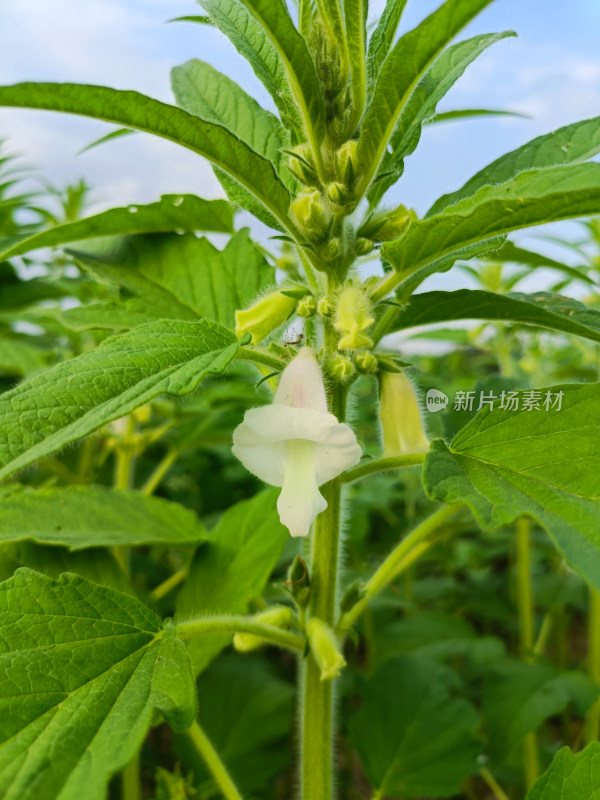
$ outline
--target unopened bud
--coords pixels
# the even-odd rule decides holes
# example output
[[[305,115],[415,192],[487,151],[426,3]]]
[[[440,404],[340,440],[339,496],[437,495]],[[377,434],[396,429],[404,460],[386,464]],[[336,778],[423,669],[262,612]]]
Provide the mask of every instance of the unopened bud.
[[[330,359],[328,363],[328,369],[329,373],[334,380],[340,382],[344,382],[350,379],[354,375],[356,370],[353,362],[349,359],[339,354]]]
[[[371,314],[369,299],[361,288],[353,286],[348,286],[342,292],[338,300],[334,324],[335,329],[342,334],[338,344],[340,350],[352,350],[373,346],[373,340],[363,332],[373,324],[374,320]]]
[[[332,218],[332,213],[328,203],[317,189],[312,191],[300,192],[292,202],[288,213],[300,231],[310,239],[319,240],[323,239],[328,233]]]
[[[248,309],[238,310],[235,315],[236,325],[236,334],[239,339],[246,333],[251,333],[253,344],[257,344],[286,321],[294,312],[296,305],[296,300],[277,291],[269,294],[261,298]]]
[[[405,206],[401,205],[391,211],[386,211],[371,215],[360,227],[358,231],[359,236],[382,241],[391,241],[399,238],[405,233],[416,218],[416,213],[411,209],[407,209]]]
[[[293,613],[290,607],[284,606],[273,606],[260,613],[255,615],[253,619],[257,622],[274,626],[280,628],[288,628],[293,618]],[[233,641],[234,648],[239,652],[249,652],[257,649],[265,644],[269,641],[255,634],[237,632],[234,634]]]
[[[378,360],[371,352],[364,352],[356,355],[354,361],[358,371],[365,374],[375,374],[378,370]]]
[[[351,198],[348,192],[342,183],[338,182],[333,182],[328,184],[326,189],[327,195],[332,204],[342,207],[346,205]]]
[[[355,140],[351,140],[344,143],[337,151],[335,157],[335,168],[337,180],[341,182],[346,188],[352,188],[356,178],[357,170],[357,150],[358,142]]]
[[[335,237],[327,242],[323,249],[323,258],[327,261],[332,261],[340,256],[341,252],[341,241],[339,237]]]
[[[289,157],[288,167],[301,184],[308,186],[318,186],[318,178],[314,163],[313,155],[309,144],[299,144],[290,150]]]
[[[374,249],[374,242],[370,239],[360,237],[356,239],[355,246],[355,252],[357,256],[364,256],[370,254]]]
[[[333,300],[329,296],[325,296],[320,299],[317,304],[317,312],[319,316],[324,317],[329,317],[333,314],[335,306]]]
[[[296,308],[296,312],[298,316],[306,318],[312,316],[316,313],[317,305],[315,299],[311,294],[307,294],[301,299],[299,301]]]
[[[382,372],[380,382],[381,391],[380,402],[380,417],[382,425],[384,450],[383,456],[387,458],[409,454],[427,452],[429,448],[429,442],[423,428],[419,404],[413,385],[405,373]]]
[[[346,664],[339,645],[334,633],[324,622],[317,618],[310,618],[307,628],[311,651],[321,672],[321,681],[330,680],[339,677],[341,670]]]

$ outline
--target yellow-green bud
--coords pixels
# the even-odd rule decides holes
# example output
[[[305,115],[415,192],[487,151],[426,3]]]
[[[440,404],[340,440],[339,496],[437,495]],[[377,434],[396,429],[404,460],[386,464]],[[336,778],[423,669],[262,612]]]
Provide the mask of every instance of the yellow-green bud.
[[[132,412],[134,417],[136,421],[142,424],[149,422],[152,412],[151,406],[148,404],[139,407]]]
[[[327,185],[326,190],[328,198],[334,205],[343,207],[351,199],[346,189],[342,183],[338,182],[332,182]]]
[[[358,256],[362,256],[370,254],[374,249],[374,242],[370,239],[360,237],[356,239],[355,246],[355,252]]]
[[[341,670],[346,664],[338,642],[333,631],[323,622],[317,618],[311,618],[308,623],[307,630],[310,643],[310,647],[321,673],[321,681],[330,680],[339,677]]]
[[[317,186],[319,181],[315,167],[312,151],[308,144],[300,144],[290,149],[291,153],[295,153],[298,157],[291,155],[289,157],[288,166],[290,170],[294,175],[303,185],[310,186]]]
[[[251,334],[253,344],[257,344],[286,321],[294,312],[296,305],[296,300],[277,291],[262,297],[248,309],[238,310],[235,315],[236,325],[236,335],[240,338],[247,333]]]
[[[281,628],[288,628],[293,618],[293,612],[288,606],[273,606],[254,616],[255,621]],[[253,633],[234,633],[233,642],[234,648],[239,652],[249,652],[258,649],[269,641]]]
[[[357,150],[358,142],[355,140],[351,140],[344,143],[337,151],[335,157],[335,169],[337,180],[341,182],[346,188],[351,188],[355,182],[357,170]]]
[[[354,360],[358,371],[365,374],[375,374],[378,370],[378,360],[371,352],[364,352],[356,355]]]
[[[371,314],[369,299],[361,288],[353,286],[348,286],[341,293],[338,300],[334,324],[335,329],[342,334],[338,344],[339,350],[347,350],[359,349],[373,346],[373,340],[363,332],[373,324],[374,320]]]
[[[408,377],[403,372],[382,372],[380,380],[380,417],[382,425],[384,450],[383,457],[394,457],[414,453],[420,453],[429,451],[429,442],[423,428],[419,404],[412,384]]]
[[[332,218],[332,213],[328,203],[317,189],[311,191],[301,192],[292,202],[289,209],[289,215],[300,231],[310,239],[320,240],[326,236],[329,230]]]
[[[329,373],[333,379],[339,382],[344,382],[350,379],[355,373],[355,366],[351,360],[339,354],[330,359],[328,363],[328,369]]]
[[[334,311],[335,306],[333,300],[329,296],[325,296],[320,299],[317,303],[317,312],[319,316],[324,317],[328,317],[332,315]]]
[[[322,249],[323,253],[323,258],[327,261],[332,261],[340,256],[341,252],[341,241],[339,237],[335,237],[328,242]]]
[[[296,308],[297,315],[301,317],[307,318],[315,314],[317,306],[315,299],[312,295],[308,294],[301,299],[299,301]]]
[[[391,211],[386,211],[371,215],[360,227],[358,231],[359,236],[378,240],[379,241],[391,241],[399,238],[405,233],[416,218],[416,213],[411,209],[407,209],[405,206],[401,205]]]

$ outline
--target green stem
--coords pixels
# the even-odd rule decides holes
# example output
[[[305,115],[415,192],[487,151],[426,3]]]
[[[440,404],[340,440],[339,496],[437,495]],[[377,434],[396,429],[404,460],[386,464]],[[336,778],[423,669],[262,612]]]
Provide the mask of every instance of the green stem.
[[[522,517],[517,521],[516,532],[517,566],[517,598],[519,622],[521,655],[526,663],[531,663],[534,657],[534,615],[531,570],[531,524],[528,518]],[[539,756],[536,732],[532,731],[526,735],[523,744],[523,751],[526,787],[528,791],[540,774]]]
[[[226,800],[242,800],[242,797],[215,749],[202,728],[197,721],[194,721],[186,733],[189,739],[206,764],[216,783]]]
[[[490,771],[485,767],[480,768],[480,774],[494,795],[497,800],[509,800],[508,795],[504,792]]]
[[[152,590],[150,594],[151,599],[156,602],[163,598],[165,596],[183,581],[188,576],[188,569],[181,569],[174,573],[168,578]]]
[[[121,773],[121,796],[122,800],[142,800],[142,790],[140,774],[140,758],[138,752]]]
[[[131,487],[133,483],[133,439],[135,432],[135,420],[133,415],[128,415],[125,432],[116,449],[116,457],[114,483],[115,488],[120,489],[127,489]],[[114,555],[125,573],[129,575],[129,558],[130,552],[128,546],[115,546],[113,550]]]
[[[151,474],[142,488],[141,492],[146,495],[151,495],[156,489],[170,468],[176,461],[180,454],[176,448],[169,449]]]
[[[387,471],[410,466],[418,465],[424,463],[426,453],[416,453],[401,456],[377,459],[358,466],[344,473],[340,479],[343,483],[349,483],[376,472]]]
[[[600,592],[591,587],[590,594],[588,641],[588,673],[591,680],[600,688]],[[585,739],[587,743],[597,741],[600,733],[600,699],[598,699],[586,714],[585,723]]]
[[[415,559],[409,559],[411,554],[424,546],[427,539],[439,530],[447,520],[463,507],[461,504],[454,504],[440,508],[408,534],[388,556],[376,571],[363,588],[362,597],[347,611],[342,615],[338,627],[338,633],[344,634],[351,629],[356,620],[373,597],[385,586],[395,579],[401,570]]]
[[[287,365],[285,361],[277,357],[258,350],[253,349],[250,347],[240,347],[236,357],[242,360],[248,360],[265,365],[277,371],[282,371]]]
[[[384,337],[393,323],[400,310],[399,306],[389,305],[379,318],[370,334],[373,341],[376,345]]]
[[[304,650],[304,639],[297,634],[275,626],[256,621],[252,616],[230,615],[214,615],[176,623],[178,638],[187,639],[216,632],[231,633],[249,633],[258,636],[284,648],[299,651]]]

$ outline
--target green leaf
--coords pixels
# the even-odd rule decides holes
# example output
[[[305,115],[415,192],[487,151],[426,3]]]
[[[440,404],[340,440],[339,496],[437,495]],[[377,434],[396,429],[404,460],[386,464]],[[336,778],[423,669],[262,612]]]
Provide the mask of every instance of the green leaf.
[[[271,164],[253,151],[243,142],[221,126],[201,120],[182,110],[135,92],[90,85],[39,83],[23,83],[0,88],[0,105],[45,109],[88,116],[151,133],[179,144],[203,156],[230,175],[258,198],[268,211],[286,227],[289,223],[287,212],[290,198],[288,192],[277,177]]]
[[[502,236],[512,231],[536,225],[600,212],[600,163],[566,165],[544,170],[533,170],[522,173],[505,184],[483,187],[473,196],[450,208],[444,213],[413,223],[403,237],[382,247],[383,257],[391,263],[396,271],[410,278],[403,285],[404,290],[412,289],[431,273],[449,269],[458,258],[466,259],[497,249],[503,242]]]
[[[509,262],[523,265],[531,267],[540,267],[559,271],[564,273],[574,279],[582,281],[595,286],[594,280],[587,275],[583,270],[589,268],[585,265],[578,267],[572,267],[545,255],[516,246],[513,242],[508,241],[493,254],[493,260],[497,260],[501,262]]]
[[[288,539],[287,529],[280,523],[276,508],[276,490],[267,490],[248,500],[236,504],[225,513],[205,544],[200,547],[193,562],[188,579],[178,596],[177,612],[182,619],[210,613],[245,613],[250,600],[260,595],[274,568]],[[196,673],[200,672],[232,638],[228,633],[199,637],[188,644]]]
[[[385,7],[369,40],[367,59],[367,78],[370,90],[377,79],[382,66],[391,50],[407,0],[387,0]]]
[[[188,319],[209,318],[229,328],[235,328],[235,311],[245,307],[265,288],[275,282],[275,272],[250,238],[248,229],[243,229],[233,236],[223,250],[219,250],[205,238],[198,238],[192,234],[173,234],[131,237],[106,243],[92,252],[68,251],[100,280],[118,284],[138,297],[125,301],[121,310],[116,308],[112,326],[107,313],[113,305],[97,310],[103,327],[125,327],[154,318]],[[72,320],[80,327],[85,321],[87,308],[94,317],[94,305],[64,312],[62,318],[70,325]]]
[[[580,336],[593,341],[600,341],[600,311],[589,308],[579,301],[566,297],[540,292],[532,295],[520,293],[501,294],[480,290],[463,290],[449,292],[430,292],[413,295],[409,302],[396,317],[392,330],[398,330],[420,325],[467,319],[492,320],[522,323]]]
[[[292,725],[294,712],[294,687],[280,679],[263,660],[250,656],[223,655],[200,676],[197,685],[200,724],[223,761],[244,796],[263,796],[273,780],[288,764],[291,758],[291,749],[287,740]],[[192,767],[200,796],[216,797],[218,790],[204,762],[183,737],[176,737],[175,752],[182,758],[187,768]]]
[[[60,313],[59,318],[62,323],[69,328],[76,331],[82,331],[96,329],[104,329],[116,332],[131,329],[137,326],[173,316],[173,313],[166,313],[166,308],[161,302],[149,307],[146,301],[135,298],[130,298],[118,303],[104,302],[91,303],[71,308]],[[175,310],[175,317],[194,317],[186,313],[185,308]]]
[[[198,0],[214,24],[229,38],[237,51],[247,59],[255,73],[270,94],[276,105],[282,120],[287,128],[294,128],[299,132],[303,129],[297,109],[290,95],[286,74],[285,64],[276,48],[266,34],[262,26],[252,15],[240,0]]]
[[[113,489],[100,486],[69,486],[71,487],[21,491],[0,499],[0,542],[14,542],[24,539],[32,539],[36,542],[66,546],[74,550],[92,547],[102,547],[165,544],[173,546],[199,543],[206,538],[206,530],[194,513],[180,505],[160,498],[148,497],[136,491]]]
[[[431,119],[427,120],[427,124],[433,124],[465,119],[493,116],[500,116],[527,119],[531,117],[522,113],[507,110],[497,109],[457,109],[444,112],[437,112]]]
[[[575,754],[567,747],[562,748],[556,755],[547,771],[537,780],[528,793],[526,800],[598,800],[600,781],[600,743],[592,742],[580,753]]]
[[[175,729],[182,729],[190,725],[195,713],[195,691],[188,658],[183,644],[175,638],[174,627],[162,631],[161,620],[133,597],[67,574],[56,581],[24,568],[0,586],[0,607],[3,619],[0,665],[0,782],[5,800],[104,800],[108,778],[129,762],[144,739],[156,709],[161,712]]]
[[[74,222],[64,223],[30,236],[23,237],[21,241],[0,252],[0,259],[6,259],[44,247],[51,247],[81,240],[107,236],[181,230],[190,231],[206,231],[226,233],[233,233],[233,212],[231,207],[226,201],[220,200],[209,201],[190,195],[164,195],[159,202],[138,206],[133,205],[123,208],[117,208]]]
[[[96,139],[81,149],[76,155],[80,155],[98,146],[113,140],[127,136],[136,132],[128,128],[118,128],[101,137]]]
[[[536,520],[545,528],[564,557],[588,582],[600,589],[600,541],[598,527],[600,496],[597,476],[600,470],[600,386],[596,384],[559,386],[538,391],[539,409],[527,410],[526,398],[533,396],[525,392],[518,393],[518,410],[500,409],[498,399],[493,410],[485,407],[454,438],[449,448],[441,441],[434,442],[425,462],[423,477],[426,490],[432,498],[449,503],[465,502],[485,530],[492,530],[515,521],[519,516],[526,515]],[[543,408],[548,391],[553,402],[562,391],[561,410]]]
[[[350,64],[353,110],[357,121],[362,115],[365,106],[367,79],[366,72],[366,48],[367,30],[368,0],[345,0],[344,5],[345,28],[348,54]]]
[[[452,213],[451,207],[460,201],[476,194],[482,187],[505,183],[525,171],[533,169],[542,169],[585,161],[600,152],[600,116],[568,125],[534,139],[522,146],[502,156],[478,172],[460,189],[439,198],[427,213],[426,217],[431,217],[448,209]]]
[[[191,15],[186,15],[169,19],[167,22],[169,23],[181,21],[189,22],[193,22],[199,24],[208,25],[212,24],[211,18],[205,16]]]
[[[433,62],[448,43],[468,22],[488,5],[492,0],[448,0],[414,29],[402,37],[394,47],[382,67],[373,92],[373,96],[361,128],[361,134],[358,151],[359,159],[363,169],[362,190],[366,190],[377,171],[401,114],[415,88]]]
[[[476,733],[479,716],[468,701],[453,696],[458,681],[455,673],[448,668],[422,658],[399,655],[377,671],[362,692],[363,706],[350,720],[350,739],[360,756],[369,781],[384,797],[447,797],[458,793],[460,782],[477,770],[476,761],[480,748]]]
[[[447,48],[431,66],[417,85],[402,109],[390,140],[390,145],[384,154],[374,183],[369,193],[370,205],[376,205],[389,187],[402,175],[404,168],[404,159],[415,150],[420,139],[423,125],[433,118],[439,101],[443,98],[465,71],[468,66],[489,47],[502,39],[516,35],[512,30],[501,33],[494,33],[476,36]]]
[[[497,761],[504,759],[516,748],[520,747],[526,734],[539,728],[545,720],[563,710],[570,702],[574,702],[578,713],[582,716],[593,703],[599,693],[597,687],[581,672],[561,672],[551,664],[528,664],[515,660],[495,665],[487,674],[483,698],[483,712],[489,734],[488,746],[490,755]]]
[[[195,390],[205,375],[221,373],[238,352],[235,337],[223,327],[207,320],[195,322],[162,321],[155,324],[143,325],[128,333],[108,338],[97,349],[62,363],[0,396],[0,479],[60,449],[69,443],[86,436],[104,424],[128,413],[162,393],[183,395]]]
[[[282,150],[289,146],[289,135],[277,117],[264,109],[236,83],[205,62],[195,59],[171,70],[171,85],[177,104],[190,113],[206,121],[224,126],[253,150],[273,164],[280,179],[290,190],[296,185],[292,175],[283,165],[285,156]],[[217,176],[226,190],[231,201],[252,212],[269,226],[284,230],[280,223],[267,213],[254,196],[220,170],[216,170]]]
[[[24,376],[39,371],[49,364],[53,357],[53,353],[40,347],[33,343],[35,337],[26,337],[10,336],[8,337],[0,337],[0,371],[13,375]]]

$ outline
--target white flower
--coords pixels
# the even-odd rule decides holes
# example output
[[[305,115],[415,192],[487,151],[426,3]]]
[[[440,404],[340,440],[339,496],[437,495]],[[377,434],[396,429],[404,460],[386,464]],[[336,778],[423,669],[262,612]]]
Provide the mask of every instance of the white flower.
[[[280,519],[293,536],[306,536],[314,519],[328,505],[317,488],[358,463],[361,456],[361,449],[351,428],[340,422],[328,410],[322,374],[311,348],[305,346],[283,372],[272,405],[249,410],[233,435],[233,452],[248,470],[267,483],[282,488],[277,504]]]

